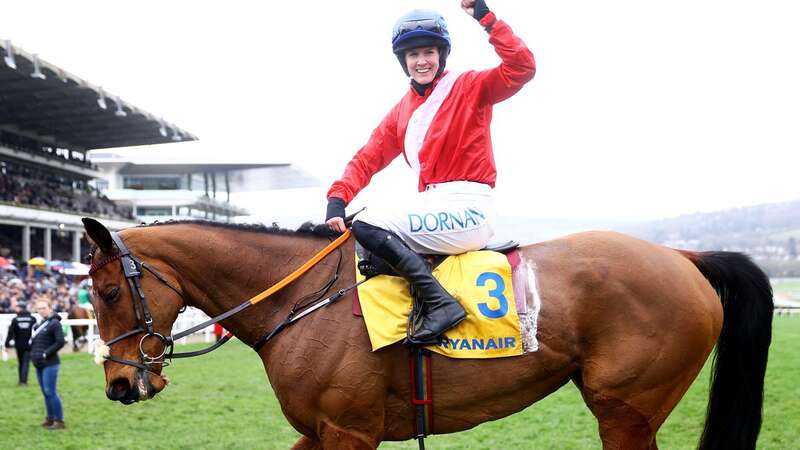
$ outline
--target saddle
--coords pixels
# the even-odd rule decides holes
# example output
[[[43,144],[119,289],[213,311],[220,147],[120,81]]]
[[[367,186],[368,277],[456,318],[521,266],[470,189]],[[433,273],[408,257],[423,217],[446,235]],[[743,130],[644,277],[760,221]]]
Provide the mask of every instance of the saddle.
[[[358,266],[358,270],[364,277],[369,278],[379,275],[400,276],[389,264],[379,257],[373,254],[356,242],[356,253],[359,259]],[[494,251],[503,254],[507,254],[519,248],[520,244],[514,240],[510,240],[502,243],[492,243],[480,250]],[[428,262],[431,269],[435,268],[450,255],[434,254],[422,254],[423,258]]]

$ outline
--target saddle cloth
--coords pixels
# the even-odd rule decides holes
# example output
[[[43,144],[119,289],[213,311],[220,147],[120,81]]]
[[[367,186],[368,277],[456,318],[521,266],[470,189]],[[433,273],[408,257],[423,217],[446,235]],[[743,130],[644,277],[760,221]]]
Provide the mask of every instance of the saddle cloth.
[[[432,351],[452,358],[491,358],[523,355],[519,316],[512,276],[511,258],[519,259],[515,251],[507,256],[498,252],[482,250],[448,257],[433,270],[433,276],[460,302],[467,312],[467,319],[445,333],[446,338],[441,344],[425,347]],[[413,307],[408,284],[403,278],[379,274],[358,287],[357,296],[367,328],[373,351],[377,350],[405,339],[408,319]],[[356,270],[357,281],[365,278]]]

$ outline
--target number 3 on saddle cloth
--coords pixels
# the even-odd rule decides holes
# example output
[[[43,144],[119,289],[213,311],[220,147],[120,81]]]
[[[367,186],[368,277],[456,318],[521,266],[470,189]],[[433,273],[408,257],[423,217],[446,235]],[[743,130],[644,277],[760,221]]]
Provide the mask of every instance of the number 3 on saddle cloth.
[[[538,349],[535,320],[538,313],[538,301],[531,308],[527,304],[525,289],[528,280],[518,250],[513,250],[505,254],[488,250],[481,250],[447,257],[433,269],[433,275],[467,310],[467,319],[445,333],[446,338],[437,345],[426,346],[429,350],[452,358],[490,358],[515,356]],[[373,351],[406,339],[409,317],[412,312],[412,300],[407,282],[399,276],[377,275],[359,286],[354,304],[354,314],[364,316]],[[366,277],[357,270],[357,282]],[[391,272],[390,268],[386,271],[378,269],[382,273]],[[357,256],[356,261],[363,257],[363,253]]]

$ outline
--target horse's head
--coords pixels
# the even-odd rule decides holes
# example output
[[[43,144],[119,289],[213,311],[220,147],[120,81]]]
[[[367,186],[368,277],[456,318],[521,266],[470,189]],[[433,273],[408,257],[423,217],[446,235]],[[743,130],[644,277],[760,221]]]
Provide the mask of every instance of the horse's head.
[[[104,367],[106,379],[106,394],[109,399],[127,404],[151,398],[167,386],[168,380],[162,376],[163,356],[167,346],[164,338],[170,336],[172,325],[184,303],[175,288],[153,276],[145,276],[141,262],[148,266],[159,266],[159,261],[141,261],[134,255],[126,255],[126,246],[119,235],[112,237],[112,233],[100,223],[90,218],[84,218],[83,222],[88,235],[95,245],[91,254],[93,293],[92,299],[101,338],[105,343],[99,343],[101,362]],[[166,273],[160,276],[169,278],[171,274]]]

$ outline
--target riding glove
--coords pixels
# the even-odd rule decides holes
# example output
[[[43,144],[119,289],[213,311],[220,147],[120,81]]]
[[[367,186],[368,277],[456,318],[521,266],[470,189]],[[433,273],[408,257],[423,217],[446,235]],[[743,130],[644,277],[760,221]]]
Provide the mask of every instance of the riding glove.
[[[326,222],[332,218],[338,217],[344,219],[345,215],[345,203],[343,199],[336,197],[331,197],[328,201],[326,216]]]
[[[486,4],[484,0],[477,0],[473,6],[474,10],[473,17],[478,21],[482,20],[490,11]]]

